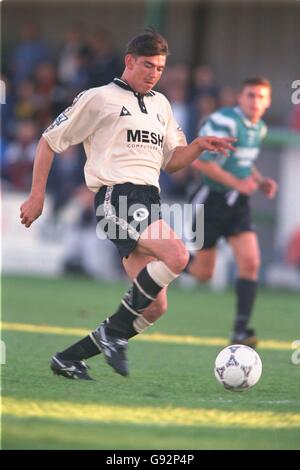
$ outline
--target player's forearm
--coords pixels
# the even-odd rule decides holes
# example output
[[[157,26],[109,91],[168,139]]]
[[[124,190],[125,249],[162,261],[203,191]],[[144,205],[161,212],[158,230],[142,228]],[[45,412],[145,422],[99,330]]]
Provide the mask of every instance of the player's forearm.
[[[53,151],[44,137],[42,137],[39,142],[36,152],[35,160],[34,162],[33,173],[31,191],[30,195],[33,197],[44,197],[47,182],[49,173],[51,168],[54,156],[54,152]]]
[[[258,170],[255,165],[253,165],[252,170],[252,175],[257,183],[260,184],[264,181],[265,178],[264,177]]]
[[[209,162],[200,160],[196,160],[198,161],[193,162],[192,167],[200,171],[205,175],[211,179],[226,186],[236,189],[238,185],[239,181],[237,178],[227,171],[222,169],[220,166],[213,162]]]
[[[202,145],[198,142],[200,141],[196,139],[187,146],[180,146],[176,148],[172,156],[165,169],[167,172],[171,173],[179,170],[189,165],[200,155],[203,150]]]
[[[192,163],[203,151],[207,151],[215,153],[221,153],[227,157],[230,151],[235,151],[235,147],[232,145],[237,139],[229,137],[225,138],[221,138],[213,136],[203,136],[195,138],[189,145],[183,146],[178,146],[175,150],[170,160],[164,169],[169,172],[174,172],[186,167]]]

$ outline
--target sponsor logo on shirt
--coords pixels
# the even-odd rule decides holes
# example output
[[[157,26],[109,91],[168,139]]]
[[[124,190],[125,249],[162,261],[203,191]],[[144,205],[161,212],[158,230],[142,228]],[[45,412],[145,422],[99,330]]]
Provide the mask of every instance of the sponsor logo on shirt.
[[[120,116],[131,116],[131,114],[129,110],[123,106],[121,111]]]
[[[127,142],[130,143],[146,143],[160,146],[161,148],[163,145],[163,139],[164,139],[163,135],[159,134],[160,133],[151,132],[147,130],[134,130],[128,129],[127,132]]]

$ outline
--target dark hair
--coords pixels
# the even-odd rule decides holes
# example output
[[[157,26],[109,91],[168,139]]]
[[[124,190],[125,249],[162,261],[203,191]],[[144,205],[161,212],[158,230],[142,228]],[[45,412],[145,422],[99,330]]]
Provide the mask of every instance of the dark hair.
[[[168,44],[164,37],[152,27],[147,27],[143,33],[134,37],[127,45],[125,54],[131,54],[137,56],[146,56],[148,57],[157,55],[161,55],[168,56],[169,54]]]
[[[241,86],[241,90],[242,90],[247,86],[263,86],[268,87],[271,91],[272,87],[272,86],[269,80],[264,77],[251,77],[253,78],[248,78],[243,81]]]

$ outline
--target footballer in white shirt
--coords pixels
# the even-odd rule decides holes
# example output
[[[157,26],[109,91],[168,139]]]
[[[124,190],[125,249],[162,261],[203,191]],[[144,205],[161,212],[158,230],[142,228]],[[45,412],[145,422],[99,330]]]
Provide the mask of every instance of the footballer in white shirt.
[[[226,154],[232,149],[233,138],[198,137],[188,145],[182,131],[174,120],[169,102],[163,95],[153,90],[162,75],[169,51],[167,41],[156,31],[150,28],[130,41],[126,48],[124,72],[120,78],[105,86],[91,89],[81,93],[69,108],[63,112],[43,134],[38,146],[34,164],[32,186],[30,196],[21,206],[20,220],[27,228],[42,214],[47,180],[55,152],[60,153],[70,146],[83,142],[86,154],[85,177],[87,186],[95,193],[95,204],[98,223],[104,224],[109,239],[118,247],[126,271],[132,282],[115,313],[107,318],[87,336],[51,358],[51,368],[54,373],[72,379],[91,380],[85,359],[102,353],[109,365],[118,373],[124,376],[129,374],[127,355],[128,339],[141,333],[161,316],[167,310],[167,287],[184,269],[188,262],[189,255],[183,243],[160,215],[159,175],[161,168],[168,172],[180,170],[191,163],[205,150]]]

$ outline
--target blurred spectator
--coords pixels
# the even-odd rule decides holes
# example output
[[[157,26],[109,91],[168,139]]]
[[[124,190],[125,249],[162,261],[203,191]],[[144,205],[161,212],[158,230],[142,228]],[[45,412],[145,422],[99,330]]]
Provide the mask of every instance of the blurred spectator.
[[[34,158],[37,145],[37,127],[34,121],[25,121],[18,123],[16,131],[15,141],[8,144],[4,152],[5,171],[11,183],[16,190],[26,191],[30,190],[32,171]]]
[[[70,104],[67,100],[67,91],[59,84],[55,68],[53,64],[49,62],[45,62],[40,64],[36,69],[34,74],[35,88],[36,101],[38,109],[38,113],[37,117],[40,127],[44,129],[53,121],[53,117],[57,115]]]
[[[217,100],[215,96],[207,94],[201,96],[201,95],[197,97],[196,102],[196,108],[198,112],[198,131],[200,128],[207,119],[217,108]]]
[[[30,80],[25,80],[19,84],[16,90],[16,103],[14,109],[14,113],[17,119],[33,119],[37,117],[38,106],[37,105],[37,98],[35,92],[34,83]]]
[[[64,84],[68,85],[72,84],[76,75],[77,71],[77,56],[84,44],[83,39],[83,31],[81,25],[77,24],[72,24],[65,30],[64,35],[64,42],[61,47],[59,55],[57,72],[59,80]]]
[[[170,67],[170,75],[169,79],[171,83],[175,83],[182,86],[182,88],[187,89],[190,83],[191,78],[191,74],[190,67],[188,64],[181,62],[174,64]]]
[[[237,92],[238,91],[233,88],[228,86],[225,86],[220,89],[219,98],[219,106],[217,107],[232,107],[236,105],[237,103]]]
[[[198,65],[195,69],[193,75],[193,84],[194,88],[193,95],[198,97],[204,95],[208,95],[212,96],[217,100],[219,96],[219,88],[216,81],[213,71],[209,66],[205,65]]]
[[[7,139],[12,137],[13,135],[15,124],[14,108],[15,98],[13,93],[13,89],[11,83],[5,75],[1,74],[1,81],[4,83],[3,88],[3,101],[1,104],[1,121],[2,137]]]
[[[190,130],[189,140],[193,140],[197,136],[201,126],[205,120],[218,106],[218,100],[220,91],[212,69],[206,65],[197,65],[193,71],[191,93],[191,97]]]
[[[7,182],[9,181],[9,176],[7,172],[7,168],[6,153],[7,142],[6,138],[2,135],[0,137],[0,150],[1,170],[1,180]]]
[[[287,249],[286,260],[288,264],[297,268],[298,268],[300,272],[300,227],[298,227],[293,233],[288,243]]]
[[[294,290],[298,292],[300,291],[300,225],[293,232],[287,244],[283,262],[271,262],[267,267],[265,273],[265,283],[272,288],[286,288]]]
[[[51,55],[48,47],[39,36],[39,29],[35,23],[30,22],[24,25],[21,31],[21,39],[19,43],[15,48],[12,54],[12,68],[11,66],[13,84],[17,85],[24,80],[29,79],[33,71],[41,62],[48,61]]]
[[[167,92],[167,95],[166,95],[170,102],[176,122],[178,123],[183,130],[186,136],[189,132],[189,108],[187,102],[187,92],[184,84],[178,82],[174,82],[169,85]]]
[[[164,198],[168,199],[168,197],[174,199],[178,198],[181,202],[186,196],[188,187],[193,180],[195,173],[192,168],[188,167],[171,174],[162,171],[160,175],[160,184],[162,192]]]
[[[191,140],[197,137],[199,132],[200,128],[211,113],[212,114],[217,108],[217,100],[215,96],[208,94],[201,94],[195,97],[192,105],[190,130],[191,134]]]
[[[296,130],[294,131],[300,132],[300,104],[296,104],[298,105],[293,105],[292,112],[290,118],[290,125],[291,129]]]
[[[92,61],[92,65],[90,71],[90,82],[89,87],[98,87],[109,83],[117,76],[119,76],[121,72],[121,68],[119,60],[114,51],[110,36],[105,31],[99,31],[91,34],[88,41],[88,45],[91,51]]]
[[[160,82],[160,86],[159,88],[166,96],[170,102],[173,112],[173,114],[177,122],[183,130],[189,142],[191,139],[191,111],[192,105],[188,101],[188,91],[191,78],[191,74],[189,65],[185,63],[177,63],[168,67]],[[181,199],[185,197],[187,188],[191,181],[191,174],[194,172],[189,168],[184,168],[184,169],[172,174],[161,172],[160,180],[160,184],[165,197],[176,198]]]
[[[169,95],[169,89],[174,85],[179,86],[186,90],[188,90],[190,86],[191,76],[191,71],[189,65],[182,63],[176,63],[172,65],[167,65],[165,70],[159,82],[158,90],[164,94],[168,97]]]
[[[68,95],[67,99],[70,101],[81,91],[89,87],[91,62],[91,51],[85,43],[83,36],[83,29],[81,25],[76,23],[69,26],[65,32],[64,44],[59,55],[58,64],[58,78],[65,87]]]
[[[49,177],[47,188],[53,199],[53,212],[52,217],[57,218],[61,210],[77,192],[77,188],[83,184],[84,178],[83,168],[85,163],[85,158],[83,154],[81,146],[71,146],[65,151],[55,157]]]

